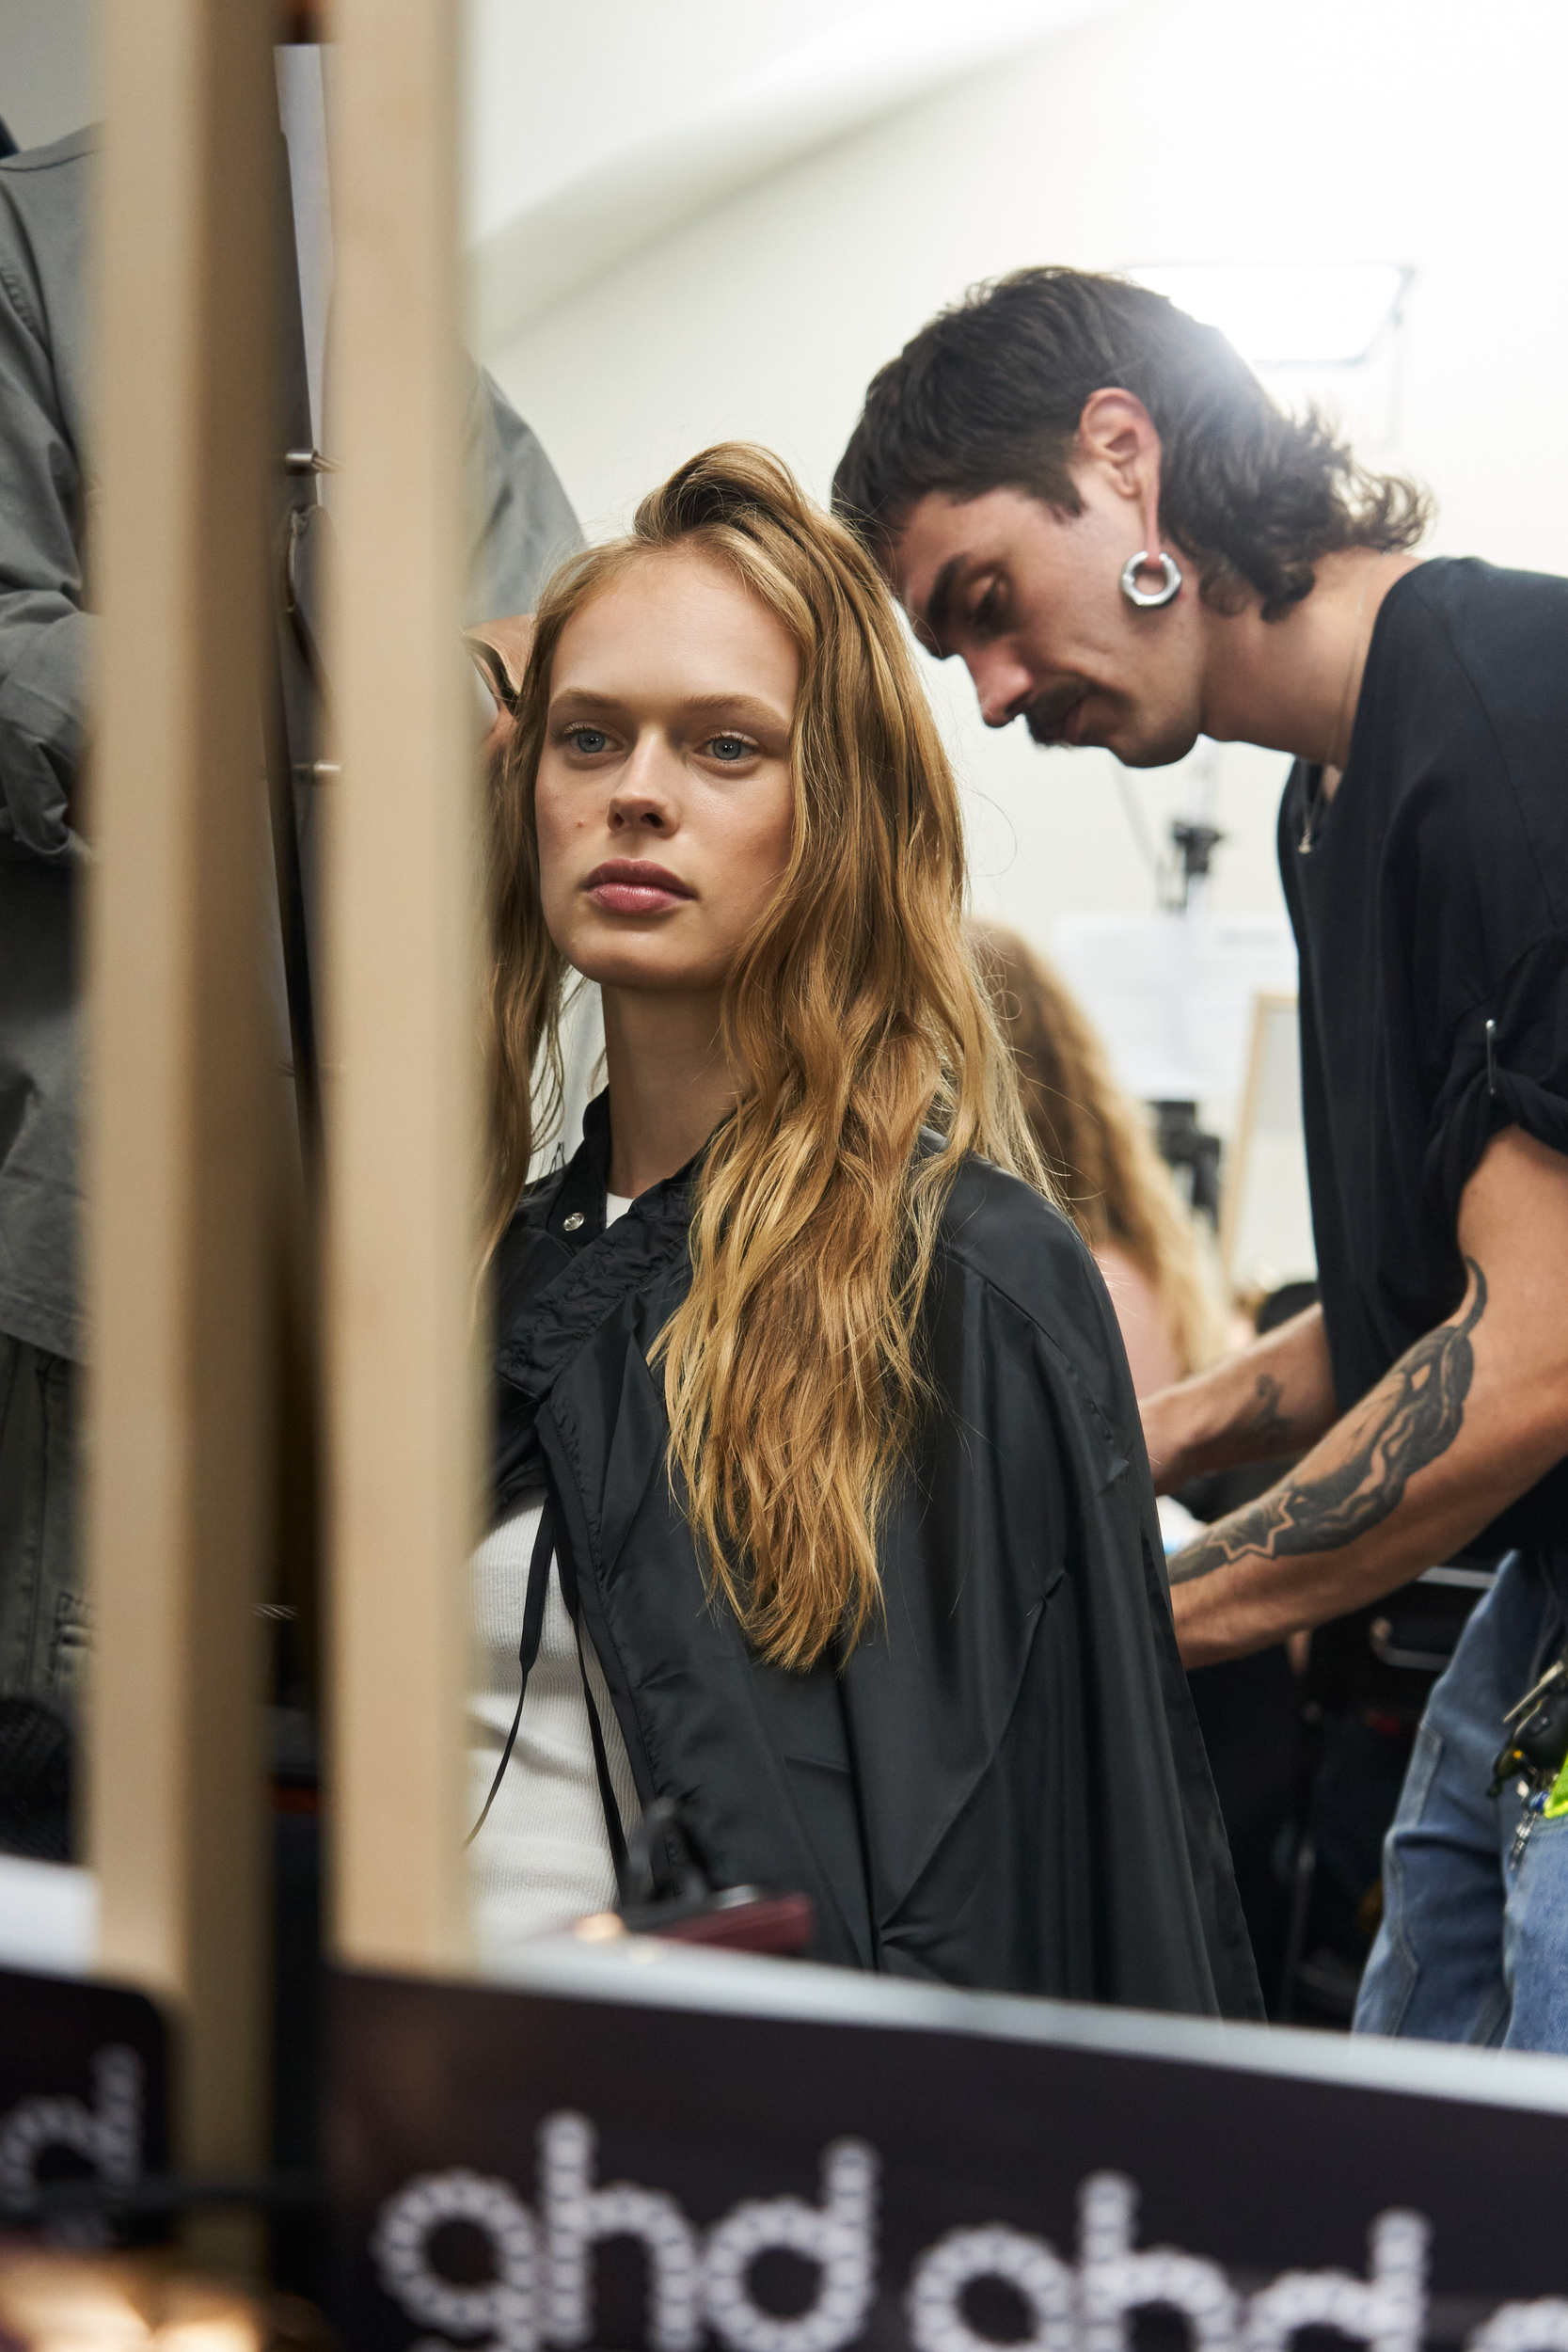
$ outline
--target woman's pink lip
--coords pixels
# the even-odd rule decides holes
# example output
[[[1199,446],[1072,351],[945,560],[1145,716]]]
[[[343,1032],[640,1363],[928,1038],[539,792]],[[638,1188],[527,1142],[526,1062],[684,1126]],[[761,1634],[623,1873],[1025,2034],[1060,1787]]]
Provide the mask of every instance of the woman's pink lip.
[[[689,893],[646,884],[609,882],[589,887],[588,894],[596,905],[608,911],[627,914],[643,914],[665,911],[688,900]]]
[[[605,911],[627,914],[664,912],[694,895],[672,873],[648,860],[609,860],[592,871],[584,885],[590,897]]]

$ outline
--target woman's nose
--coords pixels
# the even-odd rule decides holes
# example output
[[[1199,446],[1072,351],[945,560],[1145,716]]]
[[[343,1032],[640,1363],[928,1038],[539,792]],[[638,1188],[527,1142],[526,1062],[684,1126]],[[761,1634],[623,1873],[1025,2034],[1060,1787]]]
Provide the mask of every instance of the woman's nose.
[[[639,742],[618,776],[610,799],[609,815],[611,826],[618,829],[634,826],[658,832],[670,831],[673,813],[672,798],[663,771],[662,747],[651,742]]]

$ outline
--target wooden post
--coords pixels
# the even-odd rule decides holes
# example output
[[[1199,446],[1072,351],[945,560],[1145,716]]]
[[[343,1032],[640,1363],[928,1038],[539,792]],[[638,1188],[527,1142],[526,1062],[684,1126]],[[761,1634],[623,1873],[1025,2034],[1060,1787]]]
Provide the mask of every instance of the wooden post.
[[[268,459],[275,116],[267,0],[103,0],[102,87],[108,103],[95,248],[99,290],[98,455],[103,495],[92,543],[95,598],[105,617],[88,828],[97,844],[90,926],[89,1293],[92,1327],[87,1525],[95,1624],[89,1721],[88,1848],[101,1883],[101,1965],[169,1998],[181,2021],[178,2155],[192,2169],[250,2169],[264,2156],[266,1959],[262,1723],[265,1393],[263,1264],[269,1138],[260,990],[266,836],[258,716],[264,615],[263,468]]]
[[[478,1462],[471,1313],[476,1152],[476,956],[472,691],[458,644],[466,535],[455,129],[459,28],[455,0],[339,0],[334,12],[335,430],[333,503],[341,547],[332,668],[341,736],[328,853],[325,1115],[329,1168],[328,1342],[334,1918],[337,1953],[356,1964],[422,1970],[453,1965],[466,1952],[461,1691],[467,1645],[463,1565],[474,1534]]]

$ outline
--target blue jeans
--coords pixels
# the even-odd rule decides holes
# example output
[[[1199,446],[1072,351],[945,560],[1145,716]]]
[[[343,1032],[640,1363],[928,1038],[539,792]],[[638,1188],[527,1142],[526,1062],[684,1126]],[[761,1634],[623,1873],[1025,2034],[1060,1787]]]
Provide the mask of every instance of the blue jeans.
[[[1513,1784],[1494,1800],[1486,1795],[1508,1713],[1554,1658],[1568,1633],[1568,1552],[1509,1553],[1492,1591],[1470,1617],[1449,1666],[1431,1692],[1384,1856],[1384,1918],[1362,1982],[1353,2030],[1452,2042],[1568,2053],[1568,1818],[1535,1821],[1521,1850],[1514,1850],[1524,1806]]]

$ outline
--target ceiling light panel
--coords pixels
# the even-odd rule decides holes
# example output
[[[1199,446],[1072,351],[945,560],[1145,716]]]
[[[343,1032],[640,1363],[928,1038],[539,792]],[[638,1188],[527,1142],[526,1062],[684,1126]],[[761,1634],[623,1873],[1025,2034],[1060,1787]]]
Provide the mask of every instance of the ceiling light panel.
[[[1203,322],[1218,327],[1248,364],[1259,369],[1353,367],[1367,359],[1385,329],[1397,321],[1413,272],[1407,266],[1390,262],[1364,262],[1342,263],[1154,263],[1132,265],[1124,274]]]

